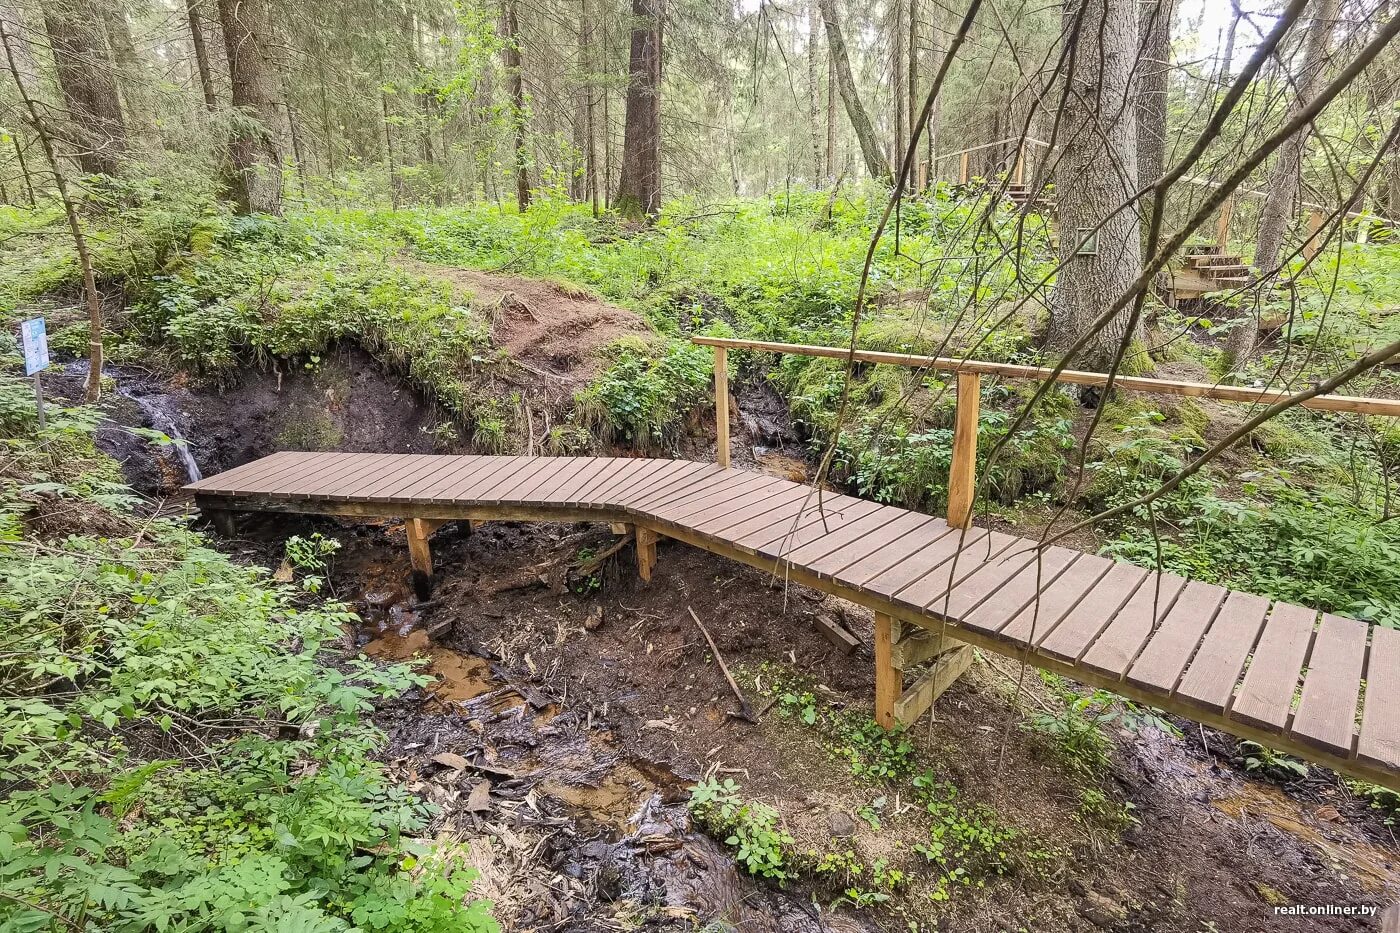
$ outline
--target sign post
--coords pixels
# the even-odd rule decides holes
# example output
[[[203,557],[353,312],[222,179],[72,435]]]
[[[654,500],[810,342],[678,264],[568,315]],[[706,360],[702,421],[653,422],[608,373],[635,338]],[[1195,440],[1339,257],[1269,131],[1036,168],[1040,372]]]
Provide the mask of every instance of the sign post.
[[[26,376],[33,376],[34,381],[39,427],[41,431],[45,428],[45,415],[40,372],[49,366],[49,358],[45,322],[43,317],[22,321],[21,330]]]

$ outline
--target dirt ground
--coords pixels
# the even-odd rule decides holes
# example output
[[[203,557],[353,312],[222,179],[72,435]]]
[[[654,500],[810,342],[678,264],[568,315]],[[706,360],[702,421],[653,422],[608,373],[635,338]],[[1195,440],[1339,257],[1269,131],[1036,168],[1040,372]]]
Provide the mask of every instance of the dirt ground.
[[[430,603],[416,608],[406,584],[406,555],[400,527],[267,518],[250,520],[245,533],[262,547],[312,526],[345,542],[330,579],[337,595],[352,601],[366,618],[354,644],[383,659],[425,656],[436,683],[379,711],[392,765],[410,786],[444,805],[443,835],[467,842],[508,929],[733,928],[743,930],[1145,931],[1368,930],[1375,924],[1345,919],[1274,917],[1274,904],[1388,905],[1400,898],[1400,850],[1388,828],[1321,768],[1288,789],[1242,776],[1229,762],[1234,740],[1182,720],[1180,739],[1149,728],[1115,734],[1111,772],[1098,784],[1111,800],[1131,802],[1137,822],[1120,835],[1079,818],[1079,779],[1021,722],[1059,702],[1031,671],[1016,702],[1017,669],[1009,659],[982,656],[909,734],[917,768],[955,785],[966,805],[983,805],[1044,860],[1035,870],[1016,870],[938,903],[929,897],[933,872],[912,845],[929,831],[927,820],[889,782],[855,777],[829,738],[799,722],[755,687],[785,671],[800,675],[825,707],[868,717],[873,685],[868,612],[675,542],[664,542],[654,581],[640,585],[625,546],[581,586],[559,569],[614,546],[607,526],[447,525],[433,539],[440,581]],[[746,797],[774,806],[798,845],[853,850],[869,865],[879,858],[908,871],[910,881],[887,903],[855,911],[849,903],[829,909],[839,890],[754,882],[686,817],[688,786],[708,775],[736,780]],[[687,608],[703,621],[760,717],[754,726],[728,715],[738,707]],[[814,617],[846,619],[862,643],[849,657],[817,634]],[[861,809],[884,798],[878,829],[861,817]]]

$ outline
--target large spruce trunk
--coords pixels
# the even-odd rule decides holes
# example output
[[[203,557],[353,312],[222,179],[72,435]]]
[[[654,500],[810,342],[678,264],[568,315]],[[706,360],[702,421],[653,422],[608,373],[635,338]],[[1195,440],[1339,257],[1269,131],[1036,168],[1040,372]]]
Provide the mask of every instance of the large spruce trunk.
[[[1138,17],[1135,0],[1069,0],[1064,9],[1064,34],[1076,42],[1062,117],[1055,178],[1061,267],[1051,298],[1046,347],[1062,353],[1075,344],[1108,307],[1124,295],[1141,272],[1140,223],[1136,209],[1117,210],[1132,194],[1138,181],[1136,115],[1130,82],[1137,54]],[[1110,365],[1128,328],[1131,303],[1091,340],[1073,362],[1076,368],[1101,369]],[[1079,250],[1081,236],[1097,228],[1097,251],[1087,254]],[[1146,360],[1134,358],[1132,367],[1141,369]]]
[[[626,99],[623,154],[616,206],[623,215],[632,219],[657,216],[660,209],[661,182],[660,173],[660,90],[662,70],[662,22],[664,14],[664,0],[632,0],[633,21],[629,54],[629,78]]]
[[[71,119],[71,126],[67,133],[79,165],[85,172],[115,174],[127,143],[114,67],[105,42],[101,20],[96,9],[86,3],[58,6],[51,0],[46,0],[42,8],[45,27],[54,58],[56,76]]]
[[[1156,181],[1163,173],[1166,151],[1168,82],[1171,64],[1171,29],[1175,0],[1151,0],[1142,4],[1140,12],[1141,58],[1136,99],[1138,118],[1138,187],[1146,187]]]
[[[240,212],[280,214],[282,190],[281,157],[275,130],[278,125],[276,74],[268,58],[269,22],[262,0],[218,0],[218,11],[229,65],[232,105],[238,113],[230,132],[229,149],[232,164],[231,193]]]

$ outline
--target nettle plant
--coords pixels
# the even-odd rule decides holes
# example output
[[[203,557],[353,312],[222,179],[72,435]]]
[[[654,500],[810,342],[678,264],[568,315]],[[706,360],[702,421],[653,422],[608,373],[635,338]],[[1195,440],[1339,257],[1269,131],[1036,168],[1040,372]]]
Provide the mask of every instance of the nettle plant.
[[[53,410],[43,435],[18,420],[5,419],[8,470],[0,480],[0,513],[7,517],[0,538],[0,628],[6,635],[0,675],[7,687],[0,701],[0,929],[395,931],[496,930],[486,905],[469,897],[473,874],[457,851],[413,843],[430,824],[432,809],[395,784],[370,754],[383,738],[366,720],[376,702],[427,681],[406,664],[381,668],[361,657],[327,667],[320,655],[355,618],[346,608],[270,582],[264,570],[235,565],[180,522],[139,518],[110,493],[109,462],[92,448],[87,410]],[[0,413],[14,410],[27,385],[7,378],[0,381]],[[73,532],[41,537],[30,530],[66,516]]]

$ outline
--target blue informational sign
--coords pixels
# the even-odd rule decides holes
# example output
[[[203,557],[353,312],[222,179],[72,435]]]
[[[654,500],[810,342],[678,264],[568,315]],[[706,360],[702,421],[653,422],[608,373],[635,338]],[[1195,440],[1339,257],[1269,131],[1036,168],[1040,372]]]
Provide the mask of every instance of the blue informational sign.
[[[24,321],[21,326],[22,342],[27,376],[32,375],[49,367],[49,359],[45,323],[43,317]]]

